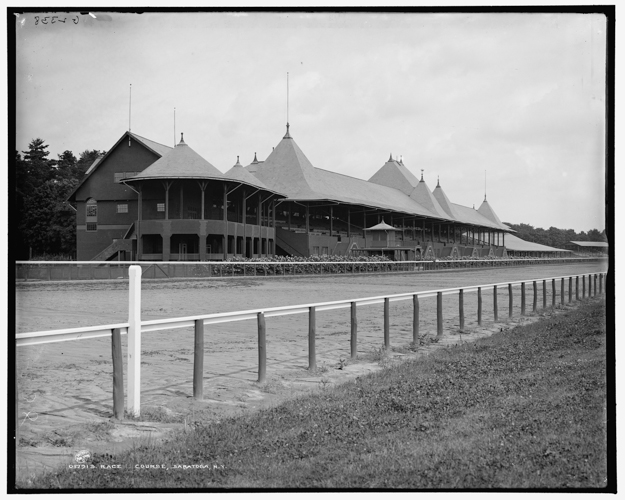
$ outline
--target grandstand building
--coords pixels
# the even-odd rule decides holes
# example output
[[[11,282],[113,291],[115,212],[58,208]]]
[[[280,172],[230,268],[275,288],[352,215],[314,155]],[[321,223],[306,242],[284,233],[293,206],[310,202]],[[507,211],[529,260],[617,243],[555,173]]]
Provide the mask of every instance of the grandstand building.
[[[77,211],[77,260],[140,260],[163,261],[194,260],[224,260],[237,256],[252,258],[279,255],[295,256],[384,254],[396,260],[470,256],[506,256],[505,238],[512,230],[501,222],[485,198],[478,210],[451,203],[439,183],[432,192],[422,177],[418,180],[400,160],[391,158],[367,181],[314,167],[292,137],[287,123],[286,134],[263,162],[256,159],[245,168],[238,162],[223,174],[182,140],[174,149],[129,132],[125,133],[106,155],[94,162],[68,200]]]

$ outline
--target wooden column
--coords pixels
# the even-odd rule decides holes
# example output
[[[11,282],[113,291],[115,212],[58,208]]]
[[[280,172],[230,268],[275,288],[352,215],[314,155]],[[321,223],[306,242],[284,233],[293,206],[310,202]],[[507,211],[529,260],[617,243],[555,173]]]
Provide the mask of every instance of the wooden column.
[[[460,332],[464,331],[465,318],[464,317],[464,306],[463,293],[463,289],[459,289],[459,322]]]
[[[351,302],[351,328],[350,345],[350,349],[351,359],[357,359],[357,307],[355,302]]]
[[[389,299],[385,297],[384,302],[384,343],[385,349],[390,349],[390,336],[389,303]]]
[[[481,287],[478,287],[478,312],[477,310],[478,318],[478,326],[482,326],[482,298]]]
[[[308,235],[310,233],[309,214],[309,208],[308,203],[305,208],[306,227],[306,231]]]
[[[224,224],[223,247],[223,260],[226,261],[228,257],[228,230],[227,207],[227,186],[225,183],[223,186],[223,220]]]
[[[334,235],[333,234],[333,208],[334,207],[330,206],[330,236]]]
[[[351,236],[351,211],[350,207],[348,207],[347,212],[347,237],[350,238]]]
[[[179,215],[179,219],[183,219],[184,218],[183,199],[183,186],[181,182],[180,189],[180,202]]]
[[[121,337],[121,330],[117,328],[112,330],[112,354],[113,376],[113,407],[114,419],[123,420],[124,414],[124,394],[123,371],[123,363]]]
[[[195,400],[203,400],[203,376],[204,354],[204,324],[203,320],[195,320],[194,358],[193,379],[193,396]]]
[[[308,369],[312,371],[316,370],[316,310],[314,306],[309,308],[309,338],[308,336],[309,344],[309,365]]]

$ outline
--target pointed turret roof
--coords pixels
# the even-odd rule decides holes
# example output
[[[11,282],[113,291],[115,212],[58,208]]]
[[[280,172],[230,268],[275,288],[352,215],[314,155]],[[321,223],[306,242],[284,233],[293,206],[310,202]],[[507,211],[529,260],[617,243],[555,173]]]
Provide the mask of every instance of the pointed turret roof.
[[[416,201],[420,204],[439,217],[446,219],[449,219],[451,214],[447,214],[429,189],[422,177],[410,194],[410,198]]]
[[[392,153],[389,159],[369,180],[370,182],[394,188],[400,190],[406,195],[410,195],[412,191],[419,181],[404,165],[404,164],[392,159]]]
[[[181,133],[181,141],[177,146],[159,159],[139,174],[124,181],[129,182],[152,179],[174,179],[178,178],[199,179],[208,179],[210,178],[223,179],[222,173],[185,143]]]
[[[251,185],[264,190],[271,191],[268,187],[263,184],[260,180],[249,172],[241,165],[239,161],[239,157],[237,157],[237,161],[235,165],[223,175],[224,178],[242,182],[246,184]]]
[[[255,175],[269,188],[287,195],[288,199],[302,201],[332,201],[370,207],[379,208],[428,217],[439,217],[397,189],[314,167],[287,131],[287,133],[257,171]],[[448,219],[447,215],[442,217]]]
[[[492,222],[499,226],[503,228],[508,228],[508,226],[504,225],[498,217],[492,208],[488,203],[485,196],[484,200],[481,206],[479,207],[478,212]]]
[[[437,186],[433,192],[433,196],[438,202],[441,207],[451,218],[455,220],[460,221],[460,217],[457,211],[455,210],[453,205],[448,198],[440,185],[440,182],[437,182]]]
[[[262,168],[257,170],[256,177],[269,187],[279,192],[287,193],[291,197],[315,197],[310,185],[314,174],[314,167],[290,135],[287,123],[287,133],[262,164]]]
[[[249,173],[254,174],[257,172],[258,168],[263,162],[261,160],[260,163],[257,159],[257,155],[255,151],[254,156],[254,160],[248,165],[244,167]]]

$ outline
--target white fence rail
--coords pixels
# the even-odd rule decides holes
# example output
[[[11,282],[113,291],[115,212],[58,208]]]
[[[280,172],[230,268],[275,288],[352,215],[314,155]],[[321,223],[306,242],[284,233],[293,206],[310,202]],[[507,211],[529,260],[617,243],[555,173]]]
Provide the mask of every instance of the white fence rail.
[[[538,283],[542,281],[543,308],[547,307],[547,281],[552,283],[552,308],[557,304],[556,282],[560,282],[560,302],[565,304],[565,280],[568,280],[568,303],[572,302],[574,289],[576,301],[580,299],[580,278],[582,283],[581,299],[604,293],[606,273],[561,276],[542,279],[535,279],[442,289],[334,301],[275,307],[175,318],[141,321],[141,267],[131,265],[130,272],[129,301],[129,319],[127,323],[16,334],[16,348],[47,343],[107,337],[112,336],[113,342],[114,414],[123,415],[123,371],[119,335],[128,334],[128,410],[136,415],[140,413],[140,382],[141,334],[158,331],[182,328],[195,327],[194,372],[193,380],[194,397],[202,399],[203,395],[204,326],[215,324],[257,319],[258,323],[259,342],[258,347],[259,354],[258,379],[261,383],[265,381],[266,367],[265,318],[309,313],[309,369],[316,369],[315,336],[315,315],[317,311],[326,311],[351,307],[351,356],[357,357],[357,307],[384,303],[384,343],[386,348],[390,348],[389,325],[389,302],[412,300],[414,305],[413,326],[413,341],[418,341],[419,329],[419,299],[437,296],[437,338],[443,336],[442,296],[458,295],[460,330],[464,329],[464,307],[463,302],[465,293],[478,292],[478,324],[482,325],[482,290],[493,289],[493,318],[498,321],[498,291],[507,286],[509,298],[509,317],[512,317],[513,287],[521,287],[521,315],[526,313],[526,300],[525,285],[531,283],[533,287],[533,312],[538,310]],[[588,294],[585,288],[588,281]]]

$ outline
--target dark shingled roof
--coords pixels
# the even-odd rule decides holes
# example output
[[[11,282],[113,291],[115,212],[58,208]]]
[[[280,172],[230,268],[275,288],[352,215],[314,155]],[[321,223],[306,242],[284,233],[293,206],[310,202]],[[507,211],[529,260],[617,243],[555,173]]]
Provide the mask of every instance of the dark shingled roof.
[[[432,193],[423,179],[421,179],[417,184],[410,194],[410,198],[416,201],[440,218],[447,219],[453,219],[450,214],[446,213]]]
[[[237,156],[237,163],[229,170],[222,175],[226,179],[231,179],[249,185],[256,187],[260,189],[268,191],[273,191],[266,186],[257,178],[249,172],[239,163],[239,160]]]
[[[458,213],[444,192],[439,183],[438,182],[436,187],[433,193],[434,198],[439,202],[439,204],[446,214],[447,214],[453,219],[457,221],[462,222],[462,221]]]
[[[498,217],[492,208],[488,203],[485,196],[485,198],[481,206],[479,207],[478,212],[492,222],[496,224],[500,227],[508,228],[508,226],[504,225]]]
[[[370,182],[394,188],[399,190],[409,196],[418,183],[418,179],[401,163],[396,160],[392,160],[392,155],[387,162],[367,181]]]
[[[390,210],[429,217],[440,217],[425,208],[399,190],[352,177],[317,168],[313,166],[288,132],[258,169],[256,175],[263,183],[272,189],[286,194],[288,199],[303,201],[323,200],[334,201]]]
[[[123,182],[132,182],[140,180],[157,179],[173,179],[177,178],[198,179],[223,179],[222,173],[215,167],[203,158],[190,147],[181,139],[180,143],[174,148],[136,176],[127,179]]]

